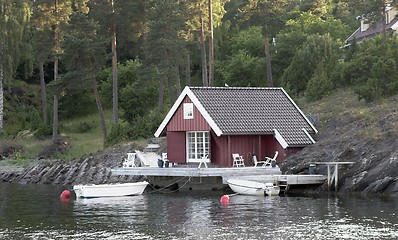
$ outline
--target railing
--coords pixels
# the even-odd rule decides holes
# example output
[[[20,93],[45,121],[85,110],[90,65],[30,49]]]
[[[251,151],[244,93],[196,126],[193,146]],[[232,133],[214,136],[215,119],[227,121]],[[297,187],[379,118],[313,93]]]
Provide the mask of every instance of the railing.
[[[335,191],[337,191],[338,185],[338,169],[339,165],[344,165],[344,164],[348,165],[352,165],[355,163],[353,162],[316,162],[312,164],[325,165],[327,166],[327,174],[328,188],[329,192],[334,181],[334,187]],[[333,169],[331,168],[334,168],[334,170],[333,173],[331,172]]]

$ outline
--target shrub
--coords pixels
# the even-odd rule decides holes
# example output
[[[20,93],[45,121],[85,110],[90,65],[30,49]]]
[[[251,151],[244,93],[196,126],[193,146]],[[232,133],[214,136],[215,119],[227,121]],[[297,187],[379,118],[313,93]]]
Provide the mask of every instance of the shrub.
[[[40,124],[34,134],[35,137],[39,139],[43,139],[47,137],[52,136],[52,126],[50,125]]]

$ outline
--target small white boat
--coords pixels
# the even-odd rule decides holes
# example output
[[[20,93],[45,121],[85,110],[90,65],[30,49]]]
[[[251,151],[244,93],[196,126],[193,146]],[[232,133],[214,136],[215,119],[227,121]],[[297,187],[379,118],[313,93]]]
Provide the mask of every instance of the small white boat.
[[[118,197],[122,196],[141,195],[145,189],[148,184],[145,180],[141,182],[128,183],[108,184],[102,184],[94,185],[96,184],[86,185],[75,185],[73,188],[77,198],[85,198],[108,197]]]
[[[279,195],[280,190],[279,186],[274,186],[274,184],[272,183],[262,183],[254,181],[247,180],[233,179],[228,179],[227,182],[230,188],[236,193],[244,195],[249,195],[262,196],[266,195],[270,196]]]

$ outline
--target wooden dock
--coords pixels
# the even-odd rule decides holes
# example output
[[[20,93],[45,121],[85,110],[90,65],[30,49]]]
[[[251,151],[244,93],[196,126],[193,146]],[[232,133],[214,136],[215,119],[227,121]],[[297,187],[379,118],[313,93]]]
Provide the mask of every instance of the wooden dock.
[[[209,184],[215,186],[207,186],[211,189],[219,188],[223,185],[227,185],[227,180],[234,178],[252,180],[260,182],[271,182],[285,186],[287,191],[291,185],[319,185],[324,183],[327,177],[323,175],[283,175],[278,167],[265,167],[236,167],[222,168],[214,167],[208,168],[186,167],[172,167],[168,168],[148,167],[122,168],[112,169],[112,174],[117,175],[130,175],[145,176],[149,177],[149,183],[158,184],[162,181],[166,182],[161,187],[166,186],[177,181],[175,180],[182,177],[186,177],[187,181],[195,182],[195,189],[199,188],[197,183]],[[190,191],[193,187],[188,184]],[[200,180],[195,181],[195,178]],[[205,186],[201,186],[202,189]]]

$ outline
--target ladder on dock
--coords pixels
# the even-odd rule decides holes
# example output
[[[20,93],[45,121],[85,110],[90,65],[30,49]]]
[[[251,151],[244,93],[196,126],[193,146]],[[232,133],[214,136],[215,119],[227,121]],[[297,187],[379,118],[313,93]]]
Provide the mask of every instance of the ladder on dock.
[[[289,189],[289,185],[288,182],[287,177],[283,176],[279,176],[276,180],[277,185],[280,187],[280,192],[281,194],[285,194],[287,193]]]

